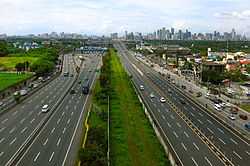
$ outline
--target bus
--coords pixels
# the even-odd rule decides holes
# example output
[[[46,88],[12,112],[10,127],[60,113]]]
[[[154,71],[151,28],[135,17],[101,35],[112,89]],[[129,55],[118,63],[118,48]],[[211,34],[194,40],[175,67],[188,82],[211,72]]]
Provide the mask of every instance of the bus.
[[[84,94],[88,94],[89,92],[89,81],[85,81],[85,82],[82,87],[82,93]]]

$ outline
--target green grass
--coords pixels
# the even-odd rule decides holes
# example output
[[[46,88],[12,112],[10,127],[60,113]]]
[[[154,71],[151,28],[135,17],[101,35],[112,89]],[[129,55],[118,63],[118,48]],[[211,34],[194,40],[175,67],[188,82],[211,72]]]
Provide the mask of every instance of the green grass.
[[[160,144],[152,128],[150,123],[145,115],[141,105],[135,93],[131,83],[127,74],[123,68],[116,53],[112,50],[111,59],[112,72],[111,75],[111,83],[112,91],[110,105],[111,103],[111,129],[110,133],[111,151],[111,165],[116,166],[163,166],[170,165],[168,161],[163,148]]]
[[[0,66],[1,66],[8,70],[15,70],[15,65],[18,63],[22,63],[26,61],[30,62],[31,63],[35,62],[38,58],[36,57],[0,57]]]
[[[250,113],[250,104],[241,104],[240,107],[241,108],[245,110]]]
[[[23,74],[18,74],[18,75],[15,73],[0,73],[0,91],[1,91],[13,85],[29,78],[33,76],[32,75],[31,73]]]

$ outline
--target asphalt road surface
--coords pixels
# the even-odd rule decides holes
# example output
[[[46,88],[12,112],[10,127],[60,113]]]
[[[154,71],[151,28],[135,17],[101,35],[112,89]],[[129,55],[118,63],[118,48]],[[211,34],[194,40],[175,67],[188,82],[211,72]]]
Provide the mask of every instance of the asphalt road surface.
[[[238,137],[209,115],[197,105],[189,100],[187,96],[183,96],[182,92],[172,85],[168,85],[168,82],[157,73],[148,67],[137,62],[135,58],[128,54],[127,50],[122,45],[118,45],[117,48],[120,52],[122,56],[122,60],[126,67],[135,74],[132,73],[135,84],[139,87],[139,85],[144,85],[145,89],[142,93],[145,101],[151,107],[159,123],[162,119],[162,129],[173,128],[169,132],[165,132],[176,152],[184,164],[190,165],[190,158],[195,160],[194,165],[204,165],[203,161],[207,161],[207,164],[219,165],[220,161],[206,145],[191,131],[188,134],[189,129],[182,119],[177,117],[176,113],[172,112],[167,104],[160,103],[159,100],[160,96],[169,97],[173,102],[193,123],[196,126],[208,137],[212,140],[212,141],[227,157],[230,160],[236,165],[245,165],[247,161],[249,164],[249,144],[244,140]],[[155,98],[151,99],[149,97],[150,93],[155,93]],[[166,110],[170,110],[167,112],[174,113],[171,115],[166,115]],[[171,133],[177,138],[171,139]],[[181,100],[185,100],[185,104],[181,104]],[[189,142],[182,142],[187,138]],[[138,80],[133,76],[137,74]],[[173,126],[178,126],[174,131]],[[169,88],[172,93],[168,93]],[[240,143],[242,147],[237,147]],[[195,151],[199,151],[198,155]],[[165,109],[165,111],[160,111]],[[180,138],[180,140],[176,139]]]
[[[75,94],[68,94],[60,105],[55,111],[50,120],[49,120],[44,128],[26,151],[22,157],[16,165],[23,165],[27,166],[32,165],[42,165],[40,166],[49,165],[71,165],[74,163],[68,164],[67,161],[67,156],[71,147],[73,136],[75,134],[78,123],[84,123],[78,120],[82,117],[82,115],[89,95],[83,95],[81,91],[81,84],[77,84],[81,80],[82,82],[89,81],[91,86],[96,77],[96,73],[95,71],[100,61],[100,58],[94,57],[92,62],[87,63],[84,68],[75,84],[73,88],[76,92]],[[77,155],[79,145],[75,151]]]

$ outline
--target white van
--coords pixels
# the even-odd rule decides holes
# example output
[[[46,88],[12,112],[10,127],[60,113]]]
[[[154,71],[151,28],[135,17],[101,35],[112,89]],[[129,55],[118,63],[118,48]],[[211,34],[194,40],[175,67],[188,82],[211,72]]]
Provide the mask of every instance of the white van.
[[[46,113],[47,111],[48,113],[49,107],[46,103],[46,105],[43,105],[42,110],[42,112]]]

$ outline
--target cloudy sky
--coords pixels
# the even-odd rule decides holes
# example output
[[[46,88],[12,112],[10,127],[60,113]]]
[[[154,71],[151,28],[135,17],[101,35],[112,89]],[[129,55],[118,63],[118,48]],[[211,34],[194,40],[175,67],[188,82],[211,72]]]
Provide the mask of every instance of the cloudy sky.
[[[131,31],[150,32],[156,29],[164,26],[168,28],[173,27],[183,29],[187,28],[194,32],[211,32],[215,30],[223,32],[226,31],[231,31],[232,28],[236,28],[237,32],[246,34],[250,37],[250,7],[249,0],[0,0],[0,33],[6,33],[11,35],[16,34],[42,33],[54,31],[59,32],[73,32],[85,34],[108,34],[112,32],[117,32],[122,33],[126,30]]]

